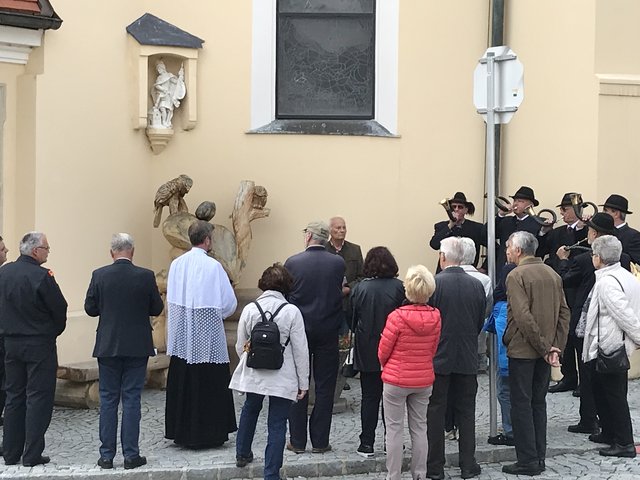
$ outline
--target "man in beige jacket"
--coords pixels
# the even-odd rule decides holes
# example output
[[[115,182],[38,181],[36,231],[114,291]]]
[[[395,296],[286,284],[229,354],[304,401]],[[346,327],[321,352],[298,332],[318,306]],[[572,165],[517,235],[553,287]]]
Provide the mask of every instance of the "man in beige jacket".
[[[507,326],[503,339],[509,359],[509,374],[511,393],[511,410],[517,462],[503,467],[504,473],[537,476],[545,470],[546,438],[546,398],[550,377],[550,366],[559,366],[560,347],[566,344],[570,314],[565,298],[561,279],[552,268],[544,264],[541,259],[534,256],[538,246],[538,240],[529,232],[519,231],[511,235],[507,243],[508,256],[518,265],[508,276],[506,283],[508,308],[507,315]]]

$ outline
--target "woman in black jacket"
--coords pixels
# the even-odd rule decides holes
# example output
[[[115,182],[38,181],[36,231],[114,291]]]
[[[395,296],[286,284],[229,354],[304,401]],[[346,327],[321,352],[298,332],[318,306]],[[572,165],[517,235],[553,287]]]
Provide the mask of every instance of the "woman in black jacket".
[[[351,330],[355,333],[354,366],[360,373],[362,397],[361,408],[361,425],[360,444],[356,452],[367,459],[374,456],[373,448],[383,386],[381,378],[381,369],[378,359],[378,346],[381,333],[385,326],[388,314],[401,306],[405,298],[403,283],[396,278],[398,274],[398,266],[391,252],[385,247],[374,247],[366,255],[363,270],[366,278],[357,284],[352,291],[350,298],[352,315],[351,320]]]

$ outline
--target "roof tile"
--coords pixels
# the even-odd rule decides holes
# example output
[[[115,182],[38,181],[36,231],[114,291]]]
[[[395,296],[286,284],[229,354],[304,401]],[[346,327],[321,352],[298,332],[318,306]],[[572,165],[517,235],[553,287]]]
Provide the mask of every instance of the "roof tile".
[[[20,12],[27,13],[40,14],[41,10],[37,0],[0,0],[0,10],[7,10]]]

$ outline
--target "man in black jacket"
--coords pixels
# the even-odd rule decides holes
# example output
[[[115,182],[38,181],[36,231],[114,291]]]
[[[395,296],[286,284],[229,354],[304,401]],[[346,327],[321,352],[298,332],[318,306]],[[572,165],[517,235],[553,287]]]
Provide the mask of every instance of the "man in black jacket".
[[[25,235],[20,242],[20,256],[17,260],[2,267],[0,274],[0,332],[5,338],[6,399],[4,430],[4,457],[6,465],[16,465],[22,457],[22,464],[29,467],[50,462],[49,457],[42,455],[45,444],[44,437],[52,416],[56,382],[57,359],[56,338],[64,331],[66,324],[67,303],[63,296],[51,270],[41,267],[47,260],[50,249],[47,237],[41,232],[32,232]]]
[[[113,468],[113,459],[116,453],[118,410],[119,401],[122,397],[122,411],[121,438],[125,470],[146,464],[146,458],[139,455],[139,428],[141,413],[141,394],[144,384],[148,357],[155,354],[153,344],[150,316],[158,316],[164,308],[153,271],[133,265],[134,242],[131,236],[124,232],[112,236],[110,253],[114,262],[93,272],[85,301],[85,310],[89,316],[100,316],[93,355],[98,359],[100,395],[100,458],[97,464],[104,469]]]
[[[442,272],[436,275],[436,289],[428,304],[440,309],[442,325],[440,341],[433,363],[436,376],[427,412],[428,440],[427,477],[434,479],[444,479],[445,452],[444,447],[444,428],[447,399],[451,395],[453,412],[459,431],[459,461],[462,478],[471,478],[480,474],[481,470],[475,459],[475,404],[477,389],[477,378],[478,361],[477,357],[478,337],[483,325],[486,306],[486,294],[481,282],[464,271],[460,266],[464,254],[460,238],[451,237],[442,240],[439,253]]]
[[[338,332],[342,319],[342,285],[345,272],[345,262],[340,256],[327,252],[324,246],[329,236],[329,229],[325,222],[310,222],[304,230],[306,250],[287,259],[284,266],[294,278],[294,285],[288,296],[288,301],[298,307],[303,315],[312,367],[312,374],[315,381],[315,403],[308,424],[313,453],[323,453],[332,449],[329,441],[334,394],[338,370]],[[287,445],[288,449],[297,453],[304,453],[307,441],[307,417],[308,395],[292,406],[289,419],[290,441]]]
[[[628,254],[633,262],[640,265],[640,232],[630,227],[626,222],[626,215],[633,213],[628,210],[628,200],[623,196],[616,194],[612,194],[607,199],[603,205],[603,211],[613,217],[616,230],[616,234],[622,245],[623,252]]]

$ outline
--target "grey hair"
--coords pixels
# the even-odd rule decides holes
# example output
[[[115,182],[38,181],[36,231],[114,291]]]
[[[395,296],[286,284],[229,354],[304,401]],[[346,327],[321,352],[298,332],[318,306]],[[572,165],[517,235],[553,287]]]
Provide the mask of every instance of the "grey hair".
[[[461,263],[463,265],[473,265],[476,255],[476,247],[474,241],[470,238],[466,237],[462,237],[460,240],[463,252],[463,257]]]
[[[19,246],[19,250],[22,255],[26,255],[31,256],[34,249],[42,245],[42,242],[44,237],[44,233],[33,231],[35,232],[30,232],[24,235],[20,242]]]
[[[603,235],[594,240],[591,246],[593,255],[597,255],[605,265],[611,265],[620,261],[622,250],[622,246],[620,240],[616,237],[612,235]]]
[[[539,243],[535,236],[529,232],[523,231],[517,231],[510,235],[509,240],[514,247],[520,248],[523,255],[528,256],[533,256],[538,248]]]
[[[134,246],[134,240],[132,236],[126,233],[117,233],[112,235],[111,244],[111,251],[116,252],[128,251],[133,250]]]
[[[464,255],[462,244],[459,237],[447,237],[441,241],[440,248],[440,252],[444,254],[445,258],[448,262],[456,265],[460,265],[463,259]]]
[[[326,245],[327,242],[327,238],[325,236],[316,234],[317,233],[309,232],[311,235],[311,241],[321,245]]]

